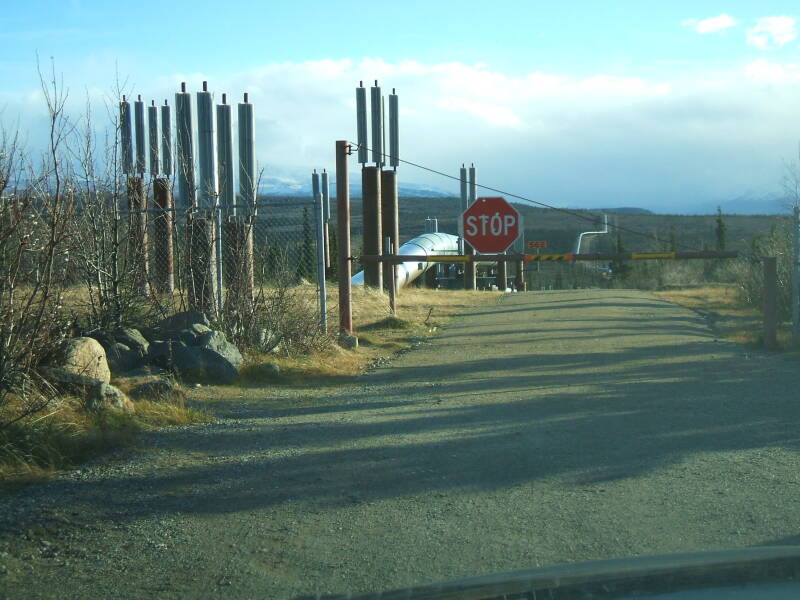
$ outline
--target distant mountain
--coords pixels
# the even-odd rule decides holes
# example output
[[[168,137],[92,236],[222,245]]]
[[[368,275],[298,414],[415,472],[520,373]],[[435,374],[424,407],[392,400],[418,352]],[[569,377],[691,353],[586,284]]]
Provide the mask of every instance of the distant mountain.
[[[259,194],[271,196],[300,196],[309,197],[312,193],[310,177],[302,180],[291,176],[264,176],[259,185]],[[400,197],[429,198],[443,198],[452,196],[454,194],[422,185],[408,183],[397,186]],[[361,197],[362,192],[360,181],[350,181],[350,197]],[[329,180],[331,197],[335,196],[335,190],[336,180],[332,173]]]
[[[598,212],[604,212],[622,214],[627,214],[631,215],[636,214],[656,214],[652,211],[647,209],[636,207],[619,207],[615,208],[608,208],[592,209],[593,211]]]

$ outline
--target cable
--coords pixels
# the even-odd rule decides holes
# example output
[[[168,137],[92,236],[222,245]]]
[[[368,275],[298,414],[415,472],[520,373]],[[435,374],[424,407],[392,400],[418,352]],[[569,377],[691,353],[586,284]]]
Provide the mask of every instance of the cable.
[[[500,189],[485,185],[476,183],[476,187],[486,190],[494,192],[548,209],[563,213],[596,225],[600,217],[591,217],[581,213],[568,209],[557,207]],[[393,157],[386,153],[379,153],[387,159],[395,158],[398,162],[457,181],[462,182],[461,178],[408,160]],[[659,241],[657,237],[653,234],[640,231],[626,227],[617,225],[609,224],[609,226],[619,231],[641,236],[653,241]],[[691,251],[699,251],[697,248],[681,245],[682,247]],[[347,142],[357,148],[359,144],[352,142]],[[366,151],[372,152],[372,149],[365,146]]]

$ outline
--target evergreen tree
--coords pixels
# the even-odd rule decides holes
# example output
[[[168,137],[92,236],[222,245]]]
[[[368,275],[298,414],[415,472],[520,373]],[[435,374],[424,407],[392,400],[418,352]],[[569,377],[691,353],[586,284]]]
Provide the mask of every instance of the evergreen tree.
[[[678,252],[678,247],[677,234],[674,225],[671,225],[669,234],[668,243],[669,244],[668,249],[671,252]]]
[[[721,209],[719,206],[716,221],[715,238],[716,236],[716,251],[725,251],[727,247],[727,227],[723,219]]]

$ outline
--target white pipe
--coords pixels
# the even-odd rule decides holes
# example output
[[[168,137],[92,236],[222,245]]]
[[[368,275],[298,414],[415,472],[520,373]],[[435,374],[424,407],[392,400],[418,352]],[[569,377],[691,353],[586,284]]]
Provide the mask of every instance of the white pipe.
[[[581,245],[583,237],[589,235],[608,234],[608,222],[607,215],[604,215],[604,230],[600,231],[589,231],[580,233],[578,237],[576,245],[575,254],[580,254]]]
[[[412,239],[401,246],[398,252],[399,255],[429,255],[450,254],[457,255],[459,247],[459,236],[443,233],[426,233]],[[396,272],[396,280],[398,289],[412,282],[436,263],[410,261],[397,264]],[[352,285],[364,285],[364,273],[360,271],[352,277]]]

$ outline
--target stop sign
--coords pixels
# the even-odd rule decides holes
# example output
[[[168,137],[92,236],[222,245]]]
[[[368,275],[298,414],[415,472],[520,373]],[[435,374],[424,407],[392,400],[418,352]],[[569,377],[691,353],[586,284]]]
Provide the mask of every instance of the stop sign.
[[[463,237],[476,251],[484,253],[497,253],[504,252],[518,237],[522,229],[520,213],[502,197],[480,197],[462,214],[462,225]]]

